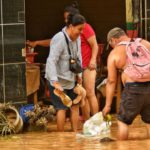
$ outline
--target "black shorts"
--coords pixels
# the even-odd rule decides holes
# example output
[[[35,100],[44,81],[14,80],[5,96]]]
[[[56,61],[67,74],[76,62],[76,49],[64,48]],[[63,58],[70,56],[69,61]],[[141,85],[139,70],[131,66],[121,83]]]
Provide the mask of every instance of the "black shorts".
[[[54,87],[50,85],[49,81],[48,84],[48,85],[50,93],[50,98],[52,103],[56,110],[67,110],[68,108],[68,107],[64,105],[59,97],[54,94]],[[77,96],[77,94],[73,92],[73,89],[68,89],[70,90],[65,89],[64,92],[65,93],[72,99],[70,100],[74,100]]]
[[[142,83],[136,82],[132,82],[134,83],[126,83],[123,91],[121,97],[121,101],[118,116],[118,120],[119,120],[129,125],[130,125],[138,114],[140,114],[142,119],[145,123],[150,123],[150,82],[140,82]]]

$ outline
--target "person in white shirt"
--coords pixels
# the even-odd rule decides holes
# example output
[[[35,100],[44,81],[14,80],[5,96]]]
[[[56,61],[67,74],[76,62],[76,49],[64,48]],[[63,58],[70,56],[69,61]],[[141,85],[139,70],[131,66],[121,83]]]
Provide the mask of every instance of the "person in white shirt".
[[[57,111],[56,117],[57,119],[57,125],[58,131],[64,131],[64,127],[66,116],[66,110],[68,109],[62,102],[59,97],[57,97],[54,93],[54,89],[56,89],[60,91],[64,91],[72,100],[76,97],[76,94],[72,91],[75,86],[76,82],[81,82],[82,78],[80,75],[75,73],[70,70],[69,63],[70,55],[68,52],[68,46],[69,46],[71,53],[71,57],[80,59],[80,64],[82,64],[81,59],[81,48],[80,44],[81,44],[79,35],[80,35],[84,27],[85,23],[85,19],[82,15],[78,14],[74,15],[70,14],[69,13],[67,21],[66,26],[63,30],[55,35],[54,36],[51,41],[50,51],[46,64],[46,72],[45,76],[48,81],[49,88],[50,92],[51,101]],[[71,113],[71,119],[72,129],[73,131],[77,131],[78,120],[79,116],[79,105],[72,105],[70,109]],[[66,37],[68,41],[68,45],[67,46]]]

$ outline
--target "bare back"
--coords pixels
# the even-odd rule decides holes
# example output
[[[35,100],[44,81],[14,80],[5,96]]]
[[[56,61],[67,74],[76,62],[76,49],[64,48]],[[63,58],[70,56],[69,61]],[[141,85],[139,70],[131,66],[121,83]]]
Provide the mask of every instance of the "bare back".
[[[115,70],[116,76],[114,73],[114,69],[124,70],[124,68],[126,64],[126,49],[125,51],[126,46],[124,45],[120,45],[116,47],[114,48],[116,49],[113,49],[109,56],[108,62],[108,66],[109,65],[111,66],[107,68],[109,69],[108,73],[109,71],[109,76],[107,76],[111,78],[110,79],[115,77],[116,81],[117,79],[117,70]],[[133,82],[132,78],[131,80],[122,70],[122,74],[121,76],[123,84],[125,84],[127,82]]]

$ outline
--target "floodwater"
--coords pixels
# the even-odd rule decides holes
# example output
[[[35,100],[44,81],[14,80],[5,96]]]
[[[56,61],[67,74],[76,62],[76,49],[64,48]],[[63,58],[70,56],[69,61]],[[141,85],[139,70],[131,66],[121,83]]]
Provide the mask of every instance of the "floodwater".
[[[21,134],[11,135],[13,136],[0,137],[0,150],[149,150],[150,148],[150,140],[146,139],[146,129],[145,125],[140,119],[140,117],[137,117],[134,122],[130,127],[129,132],[130,130],[129,140],[125,141],[119,141],[107,142],[101,143],[100,140],[102,137],[88,137],[78,136],[82,134],[78,134],[71,132],[70,131],[70,121],[66,122],[66,124],[65,128],[66,132],[56,132],[56,123],[50,123],[48,127],[48,132],[41,131],[35,132],[26,132]],[[117,130],[117,126],[115,117],[113,117],[112,125],[111,130],[109,137],[116,139]],[[79,126],[82,127],[82,125],[80,122]],[[78,131],[81,132],[81,130]]]

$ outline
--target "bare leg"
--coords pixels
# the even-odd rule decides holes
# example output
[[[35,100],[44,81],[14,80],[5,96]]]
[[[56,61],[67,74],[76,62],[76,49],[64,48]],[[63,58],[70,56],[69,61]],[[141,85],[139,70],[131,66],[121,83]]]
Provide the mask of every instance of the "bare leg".
[[[57,130],[60,131],[64,131],[65,120],[66,116],[66,110],[58,110],[57,113]]]
[[[89,119],[90,117],[90,108],[89,103],[87,99],[85,99],[85,104],[82,108],[81,106],[82,116],[85,121]]]
[[[86,91],[86,95],[87,93],[86,97],[88,100],[90,106],[91,114],[93,115],[99,111],[98,103],[95,93],[95,86],[96,72],[95,70],[89,71],[91,70],[88,69],[84,70],[83,75],[83,85]]]
[[[118,129],[119,127],[118,132],[118,140],[127,140],[128,138],[128,125],[127,125],[124,123],[118,120]]]
[[[79,105],[73,105],[71,108],[71,115],[70,113],[71,117],[71,121],[72,129],[75,133],[76,132],[78,128],[79,114]]]
[[[147,124],[147,137],[150,138],[150,124]]]
[[[101,105],[100,101],[102,97],[100,93],[100,92],[97,91],[96,93],[96,97],[98,102],[99,109],[100,111],[100,107]]]

